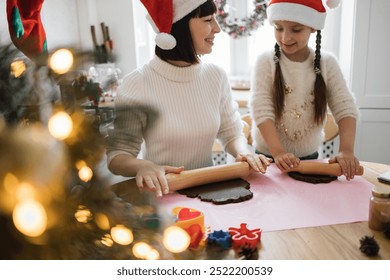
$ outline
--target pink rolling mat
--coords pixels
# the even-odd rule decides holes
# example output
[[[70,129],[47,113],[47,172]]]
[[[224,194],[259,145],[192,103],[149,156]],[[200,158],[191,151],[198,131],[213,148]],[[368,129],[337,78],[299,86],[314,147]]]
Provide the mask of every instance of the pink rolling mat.
[[[350,181],[345,180],[345,176],[340,176],[338,180],[325,184],[312,184],[294,180],[279,170],[273,163],[267,170],[266,174],[253,173],[244,179],[251,183],[250,189],[253,193],[252,199],[238,203],[222,205],[215,205],[211,203],[201,201],[197,198],[190,198],[176,193],[167,195],[159,199],[161,210],[171,214],[172,209],[178,206],[192,208],[203,212],[205,217],[205,226],[209,226],[211,231],[218,230],[227,231],[229,227],[239,227],[241,223],[247,223],[248,228],[261,228],[263,232],[329,225],[363,221],[367,221],[369,202],[371,191],[373,185],[362,177],[358,176]]]

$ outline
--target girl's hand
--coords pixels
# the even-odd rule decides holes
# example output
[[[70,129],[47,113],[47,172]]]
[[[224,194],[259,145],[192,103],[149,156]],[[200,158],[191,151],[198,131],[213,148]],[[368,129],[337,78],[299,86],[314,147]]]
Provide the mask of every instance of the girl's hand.
[[[280,153],[273,157],[277,166],[280,170],[284,172],[288,172],[289,170],[298,166],[300,162],[300,159],[293,154],[291,153]]]
[[[258,172],[265,173],[267,168],[270,164],[272,161],[272,159],[266,157],[266,156],[259,154],[253,153],[249,153],[247,154],[239,154],[236,158],[236,162],[245,161],[249,164],[251,168]]]
[[[359,160],[355,157],[353,152],[346,152],[340,151],[337,155],[329,159],[329,163],[335,163],[337,162],[340,166],[342,170],[342,172],[348,181],[354,178],[355,174],[357,174],[359,171],[360,164]]]
[[[169,193],[169,186],[165,174],[168,173],[179,173],[183,171],[184,167],[161,166],[153,164],[148,164],[143,167],[137,172],[136,177],[136,183],[139,189],[146,188],[149,190],[156,192],[156,196],[161,196]]]

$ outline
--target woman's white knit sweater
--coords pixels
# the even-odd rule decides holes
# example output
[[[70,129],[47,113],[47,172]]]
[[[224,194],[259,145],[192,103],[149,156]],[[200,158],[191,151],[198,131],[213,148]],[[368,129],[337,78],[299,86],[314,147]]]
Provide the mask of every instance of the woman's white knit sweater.
[[[281,119],[275,123],[281,142],[287,152],[290,152],[299,157],[306,156],[317,151],[324,138],[323,125],[317,126],[314,120],[314,89],[315,75],[313,67],[314,63],[314,51],[310,49],[310,57],[303,62],[294,62],[288,59],[282,52],[280,62],[285,84],[285,104]],[[255,125],[252,126],[252,136],[255,148],[259,151],[268,155],[271,155],[265,142],[257,126],[268,119],[275,121],[275,116],[272,97],[274,76],[275,71],[274,52],[270,51],[258,56],[253,73],[251,89],[252,93],[250,104],[251,112]],[[332,55],[322,52],[321,57],[321,70],[327,89],[327,97],[328,105],[337,123],[341,118],[349,117],[357,118],[358,114],[354,98],[347,86],[339,66],[336,60]]]
[[[212,156],[212,146],[217,137],[223,146],[233,140],[243,136],[240,116],[232,99],[230,88],[226,73],[220,68],[214,65],[201,63],[186,67],[177,67],[165,62],[156,56],[146,65],[127,75],[118,89],[118,93],[115,103],[117,117],[114,123],[114,128],[109,131],[107,146],[108,164],[116,156],[120,154],[129,154],[137,157],[142,148],[142,158],[150,160],[159,165],[183,166],[187,169],[194,169],[213,165]]]

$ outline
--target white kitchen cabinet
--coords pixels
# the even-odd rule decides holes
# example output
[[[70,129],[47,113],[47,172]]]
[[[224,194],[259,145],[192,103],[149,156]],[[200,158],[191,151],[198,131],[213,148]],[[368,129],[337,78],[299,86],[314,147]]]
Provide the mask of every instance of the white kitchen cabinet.
[[[360,109],[361,117],[359,123],[359,128],[357,132],[357,136],[356,149],[357,155],[360,160],[377,162],[390,164],[390,109]]]
[[[360,160],[384,163],[390,164],[390,93],[389,87],[390,75],[390,54],[389,50],[390,40],[390,33],[388,29],[390,25],[390,18],[388,14],[390,7],[390,0],[372,0],[356,1],[343,1],[342,7],[343,11],[341,24],[342,34],[340,38],[340,60],[343,70],[356,97],[361,116],[358,123],[356,145],[356,154]]]

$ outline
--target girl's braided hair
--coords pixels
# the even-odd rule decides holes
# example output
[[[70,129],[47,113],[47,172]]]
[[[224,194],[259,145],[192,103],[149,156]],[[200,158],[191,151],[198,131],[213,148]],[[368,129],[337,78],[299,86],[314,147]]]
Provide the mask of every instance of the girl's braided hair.
[[[316,74],[316,78],[314,86],[314,111],[314,119],[315,123],[320,124],[324,121],[327,106],[326,93],[326,85],[324,81],[323,77],[321,73],[320,61],[321,57],[321,31],[317,29],[316,44],[315,56],[314,65],[314,70]],[[285,98],[285,87],[284,80],[280,65],[280,57],[281,53],[279,45],[276,42],[275,47],[275,52],[274,59],[276,66],[275,70],[274,87],[274,93],[273,97],[274,101],[274,107],[276,119],[280,119],[283,111]]]

